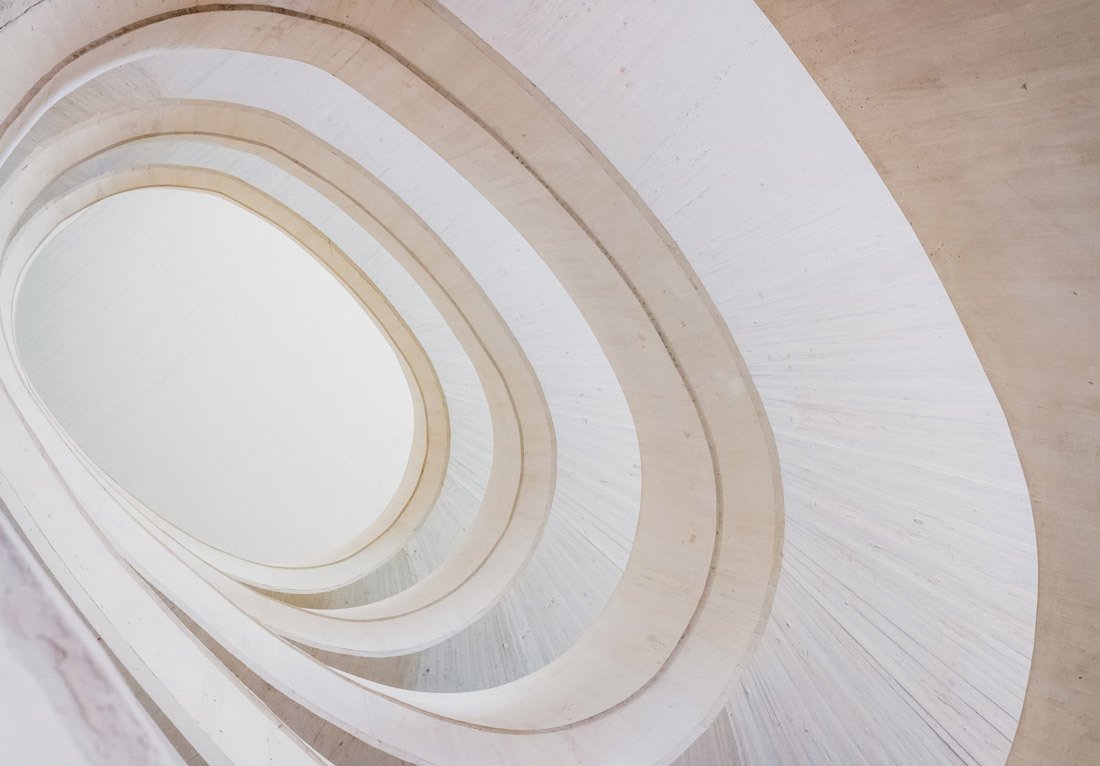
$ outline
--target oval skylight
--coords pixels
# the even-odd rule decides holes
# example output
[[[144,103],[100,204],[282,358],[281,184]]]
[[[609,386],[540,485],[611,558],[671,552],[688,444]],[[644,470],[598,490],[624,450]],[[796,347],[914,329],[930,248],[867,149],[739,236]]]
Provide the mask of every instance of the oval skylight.
[[[362,532],[388,504],[408,467],[414,432],[413,401],[403,369],[389,342],[355,298],[323,266],[281,231],[239,206],[213,195],[176,189],[148,189],[120,194],[90,207],[54,235],[27,268],[17,299],[15,331],[19,354],[32,385],[77,445],[125,490],[174,525],[203,542],[249,560],[278,565],[312,564]]]

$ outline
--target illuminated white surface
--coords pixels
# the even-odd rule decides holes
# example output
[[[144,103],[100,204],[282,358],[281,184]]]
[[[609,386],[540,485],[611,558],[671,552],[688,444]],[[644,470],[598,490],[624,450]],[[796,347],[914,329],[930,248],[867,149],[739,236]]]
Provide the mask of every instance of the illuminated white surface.
[[[204,542],[248,559],[274,563],[299,563],[332,551],[373,521],[395,492],[408,463],[413,432],[413,406],[404,373],[386,338],[343,286],[289,237],[245,210],[216,196],[178,190],[149,189],[116,196],[86,210],[47,244],[28,267],[17,303],[18,344],[26,370],[36,390],[74,440],[118,483],[166,519]]]

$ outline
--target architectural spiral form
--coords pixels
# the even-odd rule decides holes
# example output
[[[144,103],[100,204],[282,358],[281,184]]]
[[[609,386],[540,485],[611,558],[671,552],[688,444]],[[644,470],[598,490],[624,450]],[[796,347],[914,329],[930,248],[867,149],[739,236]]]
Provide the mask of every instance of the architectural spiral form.
[[[383,0],[0,0],[0,719],[0,762],[15,764],[303,764],[481,766],[1100,764],[1100,470],[1100,289],[1095,212],[1100,204],[1100,6],[875,2]],[[126,288],[133,266],[108,271],[114,239],[160,247],[148,222],[170,209],[184,228],[223,208],[252,217],[312,256],[366,313],[385,362],[369,379],[401,394],[368,407],[369,440],[350,412],[320,413],[358,453],[333,467],[363,479],[342,527],[321,524],[322,511],[348,500],[338,484],[309,483],[290,466],[265,508],[226,510],[216,529],[196,527],[96,454],[63,399],[40,378],[62,351],[25,339],[24,305],[76,306],[95,283]],[[83,281],[41,289],[34,273],[72,252],[87,257]],[[205,504],[215,467],[193,472],[174,499]],[[110,369],[111,349],[81,349],[83,362],[139,387],[138,371]],[[270,528],[284,499],[302,534],[276,540]]]

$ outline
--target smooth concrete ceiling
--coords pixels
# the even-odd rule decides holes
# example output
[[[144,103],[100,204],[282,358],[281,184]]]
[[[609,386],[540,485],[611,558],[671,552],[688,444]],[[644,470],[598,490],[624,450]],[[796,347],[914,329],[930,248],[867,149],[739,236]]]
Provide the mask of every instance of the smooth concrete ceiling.
[[[212,195],[172,189],[147,189],[114,196],[87,209],[51,238],[27,267],[16,300],[16,343],[29,380],[54,416],[82,450],[124,490],[178,528],[209,545],[247,559],[277,564],[300,564],[322,558],[370,526],[396,492],[410,460],[414,426],[413,404],[404,372],[386,338],[345,287],[296,243],[250,211]]]

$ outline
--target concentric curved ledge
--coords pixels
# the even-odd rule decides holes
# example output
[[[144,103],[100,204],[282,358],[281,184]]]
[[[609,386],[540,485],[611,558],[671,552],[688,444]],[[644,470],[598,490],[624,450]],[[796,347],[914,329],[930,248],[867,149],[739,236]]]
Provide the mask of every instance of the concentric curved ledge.
[[[0,498],[49,571],[141,693],[179,754],[211,763],[530,764],[1005,763],[1028,684],[1037,588],[1035,531],[1024,477],[998,400],[919,241],[850,133],[754,4],[701,2],[698,16],[668,4],[642,14],[625,2],[526,9],[485,2],[267,3],[40,1],[0,27],[0,166],[0,474]],[[14,320],[22,276],[63,225],[109,201],[163,187],[215,195],[260,216],[321,263],[368,310],[394,352],[416,412],[410,459],[372,521],[322,554],[266,563],[186,534],[80,449],[25,370]]]

